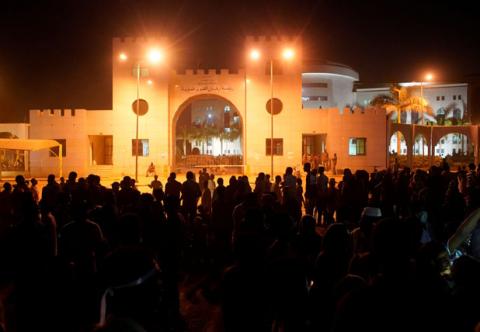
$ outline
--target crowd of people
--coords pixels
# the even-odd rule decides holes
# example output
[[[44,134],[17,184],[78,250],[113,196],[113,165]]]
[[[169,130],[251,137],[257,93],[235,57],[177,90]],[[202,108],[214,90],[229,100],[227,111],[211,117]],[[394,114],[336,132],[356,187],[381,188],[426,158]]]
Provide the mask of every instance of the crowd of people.
[[[372,172],[345,170],[340,181],[328,177],[324,167],[306,163],[302,176],[295,176],[292,168],[287,168],[284,175],[272,177],[262,172],[251,183],[247,176],[232,176],[227,180],[202,170],[197,175],[188,171],[182,184],[172,172],[164,184],[156,175],[150,185],[151,193],[140,193],[134,180],[127,176],[106,188],[98,175],[79,177],[73,172],[59,184],[51,174],[40,194],[36,181],[17,176],[13,184],[5,182],[0,197],[0,331],[190,331],[190,322],[183,317],[180,294],[184,279],[196,277],[197,282],[186,291],[187,295],[201,292],[211,306],[221,308],[214,325],[217,331],[473,331],[480,328],[480,261],[480,169],[473,164],[452,173],[447,163],[424,170],[397,169]]]

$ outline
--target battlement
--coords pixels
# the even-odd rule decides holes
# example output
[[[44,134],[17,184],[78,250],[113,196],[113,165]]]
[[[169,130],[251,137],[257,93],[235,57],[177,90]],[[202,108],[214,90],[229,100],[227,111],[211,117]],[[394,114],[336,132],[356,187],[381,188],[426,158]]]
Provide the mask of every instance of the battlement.
[[[33,109],[29,111],[30,119],[32,119],[32,117],[69,117],[82,116],[86,115],[87,110],[85,109]]]
[[[114,38],[113,39],[113,45],[128,45],[132,45],[157,44],[155,43],[167,44],[168,42],[168,38],[166,37],[116,37]]]
[[[281,36],[275,35],[267,35],[269,36],[263,35],[254,36],[252,35],[248,35],[250,36],[246,36],[245,41],[247,43],[269,42],[295,42],[299,39],[298,38],[297,36],[285,35],[279,35]]]
[[[239,75],[243,76],[244,74],[244,70],[242,69],[238,70],[226,69],[187,69],[183,70],[174,70],[174,75],[185,77],[183,76],[199,76],[203,75],[214,76],[239,76]]]
[[[339,111],[338,110],[338,114],[341,116],[351,116],[355,117],[368,116],[380,116],[385,117],[386,113],[384,109],[376,107],[366,107],[364,108],[360,107],[348,108],[350,107],[346,107],[343,109],[343,113]]]

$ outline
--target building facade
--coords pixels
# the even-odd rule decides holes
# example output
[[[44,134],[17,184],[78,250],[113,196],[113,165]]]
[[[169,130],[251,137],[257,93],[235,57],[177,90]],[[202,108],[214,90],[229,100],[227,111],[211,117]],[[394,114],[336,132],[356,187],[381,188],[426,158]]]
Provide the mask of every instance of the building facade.
[[[369,102],[375,95],[389,91],[387,87],[355,89],[354,85],[359,79],[358,73],[342,64],[305,64],[302,57],[302,46],[299,40],[286,37],[246,37],[244,48],[246,53],[253,49],[260,50],[262,56],[256,61],[246,60],[244,67],[237,70],[218,69],[176,70],[169,66],[168,60],[154,66],[146,61],[145,55],[151,46],[162,47],[167,40],[120,38],[113,39],[112,98],[112,110],[65,109],[31,110],[26,138],[54,139],[63,144],[63,173],[74,169],[81,175],[93,173],[105,176],[133,175],[135,168],[135,151],[139,153],[138,162],[139,175],[144,175],[150,164],[154,163],[157,174],[165,176],[171,171],[183,171],[187,168],[222,167],[246,174],[255,174],[261,171],[270,173],[272,152],[273,156],[274,175],[281,175],[288,165],[300,170],[304,161],[316,157],[320,159],[327,154],[330,160],[336,153],[337,169],[349,168],[370,170],[387,167],[389,140],[387,115],[383,109],[370,107]],[[466,85],[423,86],[423,93],[438,114],[453,109],[447,102],[455,102],[452,113],[459,117],[465,117]],[[35,177],[57,172],[58,165],[55,154],[50,151],[31,152],[29,163],[30,173]],[[142,114],[138,116],[138,151],[136,138],[136,97],[143,101]],[[281,52],[287,46],[296,51],[291,61],[282,61]],[[268,103],[272,97],[280,101],[281,106],[275,106],[275,115],[270,116]],[[188,129],[186,127],[211,128],[202,132]],[[117,58],[119,54],[128,55],[121,61]]]

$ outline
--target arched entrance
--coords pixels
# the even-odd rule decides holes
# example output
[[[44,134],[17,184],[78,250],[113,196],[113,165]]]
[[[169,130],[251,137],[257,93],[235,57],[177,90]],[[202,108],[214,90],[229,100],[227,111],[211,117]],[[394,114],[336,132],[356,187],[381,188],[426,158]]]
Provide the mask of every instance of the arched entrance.
[[[242,173],[244,164],[243,151],[243,123],[240,113],[234,104],[227,99],[218,95],[204,94],[189,98],[179,107],[174,116],[172,123],[172,147],[174,168],[180,172],[197,168],[206,168],[215,173]]]
[[[400,155],[406,155],[407,153],[407,144],[404,136],[402,132],[400,131],[396,131],[396,132],[392,134],[390,138],[389,151],[390,153]],[[400,140],[400,144],[399,145],[398,140]]]

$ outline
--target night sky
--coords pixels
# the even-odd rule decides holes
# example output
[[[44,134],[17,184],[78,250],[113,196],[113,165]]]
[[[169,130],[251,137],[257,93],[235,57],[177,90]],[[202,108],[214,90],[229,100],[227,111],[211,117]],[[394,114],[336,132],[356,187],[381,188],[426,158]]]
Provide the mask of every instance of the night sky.
[[[172,43],[170,51],[178,66],[194,68],[242,68],[243,38],[247,35],[278,34],[302,35],[306,59],[327,60],[346,64],[358,71],[362,82],[386,82],[418,80],[425,70],[432,70],[440,81],[464,81],[467,75],[480,73],[480,44],[479,13],[474,7],[476,1],[367,1],[300,1],[187,1],[182,0],[160,1],[125,0],[29,1],[2,1],[0,12],[0,121],[27,121],[27,110],[31,108],[70,108],[111,109],[111,38],[117,36],[168,36]]]

